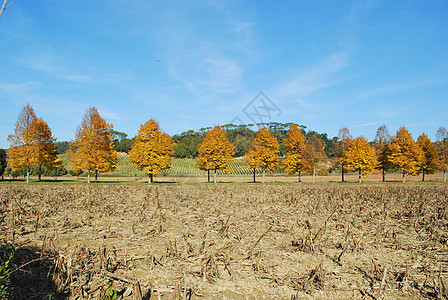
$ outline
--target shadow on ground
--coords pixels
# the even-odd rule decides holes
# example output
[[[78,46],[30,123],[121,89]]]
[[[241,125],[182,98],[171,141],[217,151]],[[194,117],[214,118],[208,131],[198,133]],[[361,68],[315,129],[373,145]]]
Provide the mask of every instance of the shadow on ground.
[[[69,297],[67,290],[59,290],[53,281],[53,276],[55,268],[56,253],[46,253],[42,256],[40,249],[28,247],[21,247],[16,250],[13,260],[10,265],[10,277],[6,285],[9,291],[10,299],[68,299]],[[8,246],[4,244],[0,244],[0,257],[3,261],[8,251]]]

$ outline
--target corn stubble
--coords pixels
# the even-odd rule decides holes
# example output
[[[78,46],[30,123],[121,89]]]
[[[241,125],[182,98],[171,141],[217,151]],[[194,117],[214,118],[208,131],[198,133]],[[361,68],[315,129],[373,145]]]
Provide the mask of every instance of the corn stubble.
[[[51,294],[53,299],[103,299],[111,289],[125,299],[174,298],[191,299],[204,297],[235,298],[253,297],[301,299],[309,297],[343,299],[421,298],[442,299],[448,296],[448,247],[448,188],[444,185],[379,185],[361,186],[336,184],[316,186],[278,185],[180,186],[34,185],[0,185],[1,241],[21,246],[11,276],[12,295],[17,298],[44,298]]]

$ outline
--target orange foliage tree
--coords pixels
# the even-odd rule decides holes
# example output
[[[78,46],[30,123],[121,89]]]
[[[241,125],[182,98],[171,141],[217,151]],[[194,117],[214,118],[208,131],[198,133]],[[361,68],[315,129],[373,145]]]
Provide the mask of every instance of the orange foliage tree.
[[[40,118],[38,118],[33,120],[32,129],[33,144],[33,148],[35,163],[39,165],[38,174],[38,180],[41,181],[42,165],[50,169],[55,169],[62,165],[62,163],[59,159],[57,153],[55,145],[56,139],[52,136],[52,132],[47,123]]]
[[[286,157],[282,163],[282,168],[286,171],[288,176],[298,173],[299,177],[298,178],[299,182],[301,182],[301,172],[309,168],[310,163],[305,153],[307,150],[307,146],[305,143],[305,137],[300,129],[297,124],[291,124],[287,133],[288,138],[286,142]]]
[[[73,165],[73,171],[84,170],[88,170],[88,183],[90,183],[90,172],[95,170],[95,180],[97,180],[99,172],[106,172],[115,170],[118,160],[118,155],[114,147],[114,137],[112,133],[113,129],[113,125],[106,122],[99,114],[95,107],[90,107],[85,114],[81,125],[77,128],[75,141],[70,144],[70,148],[67,153],[71,156],[69,163]]]
[[[369,144],[367,140],[363,137],[359,137],[355,139],[348,139],[341,160],[348,170],[353,171],[359,171],[359,178],[358,182],[361,183],[362,179],[362,174],[370,174],[374,173],[375,167],[379,164],[375,152],[375,148]]]
[[[14,134],[9,135],[7,139],[11,145],[7,153],[9,159],[8,163],[14,171],[24,168],[26,172],[26,182],[29,183],[29,173],[32,166],[36,164],[36,160],[34,148],[33,121],[37,118],[34,109],[27,103],[23,108],[21,113],[18,118],[15,127]]]
[[[413,140],[412,136],[405,127],[401,127],[397,132],[396,135],[391,138],[391,142],[388,147],[388,160],[395,166],[400,170],[402,170],[403,174],[402,180],[405,182],[405,175],[408,174],[413,175],[417,175],[421,164],[423,160],[424,154],[419,145]]]
[[[313,171],[313,183],[315,183],[315,179],[316,171],[320,170],[323,171],[322,163],[328,160],[328,158],[325,153],[325,149],[323,144],[320,138],[315,134],[313,134],[308,137],[307,144],[307,150],[305,153],[306,160],[309,162],[309,169]]]
[[[161,131],[158,124],[154,119],[151,119],[141,126],[129,153],[128,155],[133,163],[141,169],[144,169],[148,175],[148,181],[149,183],[153,182],[153,176],[162,170],[169,168],[172,164],[171,157],[174,152],[174,143],[169,135]]]
[[[262,181],[264,184],[265,178],[265,170],[274,170],[278,167],[278,163],[279,145],[277,138],[271,135],[270,131],[264,127],[259,130],[256,137],[252,142],[250,147],[246,154],[245,159],[246,166],[249,168],[253,168],[254,172],[254,183],[255,181],[255,173],[256,167],[261,167],[263,172],[263,177]]]
[[[32,166],[39,165],[38,176],[39,182],[41,179],[41,167],[44,166],[50,169],[58,168],[61,164],[56,152],[55,143],[56,139],[52,135],[51,130],[46,122],[44,122],[41,118],[37,118],[33,108],[28,104],[26,104],[18,118],[14,134],[9,135],[7,139],[11,142],[11,146],[8,152],[10,166],[15,170],[26,169],[26,174],[27,182],[29,182],[29,172]]]
[[[216,183],[216,174],[217,170],[222,170],[227,173],[229,173],[232,171],[226,167],[235,159],[232,157],[235,153],[235,147],[229,140],[226,131],[219,126],[215,126],[213,129],[207,132],[202,142],[198,147],[198,151],[197,162],[196,167],[207,171],[214,170],[214,183]],[[210,181],[210,176],[208,176],[208,181]]]
[[[443,172],[443,179],[445,183],[446,181],[446,171],[448,168],[448,132],[445,127],[439,127],[436,134],[438,150],[439,150],[439,155],[440,167],[442,168]]]
[[[437,148],[431,141],[427,135],[423,132],[418,138],[417,142],[423,152],[423,158],[421,163],[420,168],[422,172],[422,181],[425,181],[425,174],[434,174],[438,169],[440,164],[438,152]]]

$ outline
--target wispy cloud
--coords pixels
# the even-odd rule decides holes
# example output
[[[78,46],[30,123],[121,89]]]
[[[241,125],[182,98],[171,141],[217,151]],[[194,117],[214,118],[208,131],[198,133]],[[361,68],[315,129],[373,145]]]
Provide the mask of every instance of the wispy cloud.
[[[65,59],[59,58],[56,54],[46,51],[42,52],[42,53],[31,56],[27,56],[22,59],[22,65],[28,68],[39,72],[44,73],[52,77],[74,82],[86,82],[91,80],[91,77],[88,75],[78,73],[72,71],[73,66],[68,65],[69,59]]]
[[[26,90],[29,90],[37,86],[42,84],[41,82],[31,81],[30,82],[18,83],[19,84],[7,83],[0,83],[0,90],[2,90],[6,93],[19,93]]]
[[[174,84],[170,84],[171,88],[189,97],[193,96],[193,101],[204,102],[212,102],[222,97],[229,99],[228,94],[236,95],[241,93],[246,87],[247,80],[244,76],[248,68],[248,61],[253,55],[252,31],[255,23],[243,16],[236,14],[228,4],[220,1],[206,1],[198,5],[187,2],[183,2],[175,7],[169,6],[169,8],[161,12],[160,26],[162,30],[155,35],[162,54],[161,64]],[[207,15],[200,18],[196,17],[203,9],[207,9]]]
[[[105,110],[100,108],[99,111],[100,115],[107,120],[109,119],[113,120],[117,120],[122,119],[122,117],[115,113],[111,111]]]
[[[437,123],[434,121],[429,121],[427,122],[422,122],[410,123],[405,126],[409,127],[422,127],[434,125]]]
[[[333,84],[339,80],[333,76],[333,75],[344,67],[347,63],[349,56],[347,52],[338,52],[326,57],[310,68],[302,71],[293,78],[286,81],[278,85],[269,92],[278,99],[283,99],[292,100],[304,105],[308,103],[305,98],[314,92],[321,90]]]
[[[376,88],[363,92],[358,95],[358,97],[363,98],[368,98],[373,97],[379,95],[398,92],[406,91],[415,89],[436,84],[441,82],[441,80],[433,80],[429,81],[426,81],[414,83],[401,83],[390,85],[388,85]]]
[[[386,123],[385,121],[376,121],[374,122],[369,122],[360,124],[352,125],[349,127],[355,128],[362,127],[366,127],[378,125]]]
[[[243,70],[239,63],[225,58],[204,58],[197,68],[189,71],[195,73],[195,76],[188,76],[185,69],[175,75],[185,83],[185,87],[195,94],[222,93],[234,93],[242,88],[242,84],[240,81]]]

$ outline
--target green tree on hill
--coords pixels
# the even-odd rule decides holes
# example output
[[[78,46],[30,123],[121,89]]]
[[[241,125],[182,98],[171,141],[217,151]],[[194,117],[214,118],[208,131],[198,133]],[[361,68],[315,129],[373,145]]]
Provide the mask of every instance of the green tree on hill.
[[[174,135],[172,138],[176,144],[174,148],[174,158],[195,158],[198,154],[198,147],[203,139],[203,134],[199,132],[195,132],[193,129],[188,131],[184,132],[179,135]]]

